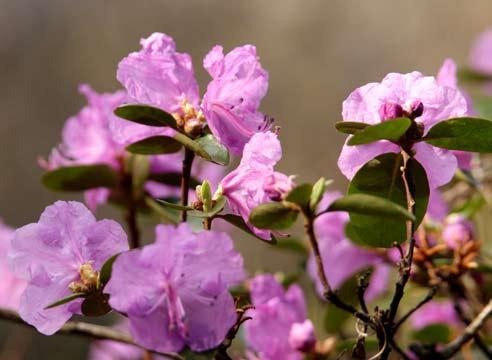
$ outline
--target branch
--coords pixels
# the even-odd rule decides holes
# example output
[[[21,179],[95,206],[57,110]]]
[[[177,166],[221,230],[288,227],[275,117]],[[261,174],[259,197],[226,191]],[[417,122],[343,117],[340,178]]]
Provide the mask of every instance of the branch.
[[[166,357],[169,359],[178,360],[184,360],[179,354],[170,352],[159,352],[146,349],[134,342],[130,336],[126,334],[107,327],[83,322],[69,321],[63,325],[61,329],[56,334],[72,335],[76,335],[93,339],[102,340],[108,340],[135,346],[149,352]],[[26,326],[31,327],[31,326],[22,320],[17,312],[6,308],[0,308],[0,318],[9,321]]]
[[[474,336],[473,340],[477,346],[488,359],[492,359],[492,353],[482,339],[482,338],[477,332]],[[456,301],[454,307],[455,311],[460,319],[464,324],[468,326],[469,325],[471,321],[467,318],[462,309],[459,303],[459,301]]]
[[[445,359],[451,358],[453,356],[468,342],[473,339],[478,332],[483,326],[485,322],[492,314],[492,298],[488,303],[477,316],[466,328],[462,335],[446,345],[439,351],[440,358]]]
[[[396,333],[397,329],[416,311],[424,305],[433,299],[437,292],[438,288],[437,286],[433,286],[429,291],[425,298],[420,301],[417,305],[410,310],[395,324],[393,328],[393,332]]]
[[[183,161],[182,166],[181,189],[181,205],[186,206],[188,205],[189,186],[190,180],[193,161],[195,154],[190,150],[185,147],[185,152]],[[183,210],[181,212],[181,222],[187,222],[187,211]]]

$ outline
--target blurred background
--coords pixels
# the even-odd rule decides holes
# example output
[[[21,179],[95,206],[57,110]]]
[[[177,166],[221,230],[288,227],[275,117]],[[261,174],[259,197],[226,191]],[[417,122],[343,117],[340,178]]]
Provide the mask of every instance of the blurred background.
[[[280,171],[299,175],[300,180],[313,181],[322,176],[335,179],[334,187],[343,191],[345,182],[335,165],[344,136],[336,133],[332,125],[340,119],[341,103],[354,88],[366,83],[381,80],[386,73],[419,70],[430,75],[436,73],[444,58],[451,57],[461,64],[466,63],[468,52],[475,35],[492,25],[492,1],[478,0],[471,3],[455,0],[413,1],[397,2],[390,0],[352,1],[250,0],[246,1],[208,0],[169,1],[165,0],[87,0],[82,2],[65,0],[0,0],[0,164],[0,216],[7,224],[16,227],[36,220],[45,206],[60,198],[81,198],[49,192],[38,182],[43,172],[37,165],[37,158],[48,154],[51,148],[60,141],[60,131],[66,118],[78,111],[85,101],[77,92],[78,83],[89,83],[96,91],[114,91],[120,86],[115,78],[117,62],[130,52],[139,49],[139,39],[155,31],[164,32],[174,37],[179,51],[191,53],[203,91],[209,78],[202,66],[202,59],[213,45],[222,44],[226,51],[247,43],[256,45],[263,65],[270,73],[269,92],[262,104],[262,111],[274,116],[281,129],[284,157],[280,165]],[[18,354],[1,353],[1,359],[85,359],[88,341],[66,337],[43,338],[30,330],[0,323],[1,339],[17,342]],[[287,270],[293,261],[288,255],[272,257],[270,248],[249,238],[237,242],[249,269]],[[105,207],[98,215],[119,218],[118,212]]]

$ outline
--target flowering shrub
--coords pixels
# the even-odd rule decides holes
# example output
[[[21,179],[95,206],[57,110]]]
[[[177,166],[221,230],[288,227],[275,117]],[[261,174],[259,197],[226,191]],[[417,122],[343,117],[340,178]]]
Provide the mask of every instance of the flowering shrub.
[[[480,36],[472,50],[468,68],[459,69],[452,59],[446,59],[435,77],[416,72],[387,74],[381,82],[368,83],[352,91],[342,105],[342,119],[334,127],[347,136],[338,160],[339,169],[350,181],[345,195],[331,189],[331,182],[323,177],[312,183],[274,170],[282,156],[281,131],[259,108],[268,87],[268,76],[252,44],[238,47],[225,54],[222,46],[214,46],[202,62],[212,79],[201,97],[189,54],[178,52],[172,37],[157,32],[141,40],[141,49],[120,61],[116,77],[124,88],[113,93],[98,94],[87,85],[79,87],[88,104],[63,126],[62,141],[40,165],[46,170],[42,183],[54,191],[83,191],[86,203],[58,201],[46,208],[37,222],[13,230],[0,223],[1,317],[29,324],[47,336],[58,332],[88,335],[96,339],[90,352],[90,359],[258,359],[263,360],[365,358],[442,359],[479,352],[492,359],[487,319],[492,315],[491,265],[473,219],[491,204],[490,158],[485,154],[492,153],[492,99],[489,92],[492,81],[492,39],[490,30]],[[235,228],[265,246],[293,251],[300,259],[286,274],[246,273],[242,256],[234,247]],[[113,220],[96,220],[93,212],[107,202],[123,210],[126,229]],[[113,328],[70,320],[75,315],[86,317],[101,316],[112,313],[118,318]],[[153,242],[143,243],[141,218],[154,215],[158,219]],[[309,307],[313,302],[327,313],[322,322]],[[296,222],[303,220],[304,238],[298,240]],[[228,166],[233,155],[238,164],[232,171]]]

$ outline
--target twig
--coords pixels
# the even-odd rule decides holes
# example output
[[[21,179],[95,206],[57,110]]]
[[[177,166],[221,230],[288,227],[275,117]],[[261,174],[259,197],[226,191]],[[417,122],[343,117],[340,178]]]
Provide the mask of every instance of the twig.
[[[135,346],[153,353],[157,355],[165,356],[169,359],[178,360],[184,360],[179,354],[168,352],[159,352],[146,349],[134,342],[132,338],[128,335],[113,329],[107,327],[83,322],[69,321],[56,333],[58,334],[71,335],[76,335],[99,340],[107,340],[114,341]],[[9,321],[26,326],[31,327],[31,326],[22,320],[17,312],[9,309],[0,308],[0,319]]]
[[[189,183],[190,183],[191,172],[194,156],[194,152],[186,148],[185,147],[185,152],[182,165],[181,188],[181,205],[186,206],[188,205]],[[187,222],[187,211],[182,209],[181,214],[181,222]]]
[[[474,341],[477,346],[487,358],[488,359],[492,359],[492,353],[488,347],[484,342],[478,332],[474,335]],[[455,311],[460,319],[465,325],[469,325],[471,321],[467,318],[462,309],[458,301],[454,303],[454,307]]]
[[[364,296],[369,284],[368,283],[368,278],[370,274],[370,272],[366,271],[361,274],[358,278],[358,283],[357,292],[358,298],[361,308],[366,314],[369,313],[365,300]]]
[[[417,305],[410,310],[395,324],[393,328],[393,331],[395,334],[398,329],[410,316],[424,305],[433,299],[433,298],[436,294],[438,289],[438,285],[431,287],[431,288],[425,298],[420,301]]]
[[[395,343],[394,339],[390,339],[389,342],[389,343],[394,350],[400,355],[402,359],[406,360],[410,360],[409,356],[406,354],[404,350],[400,348],[396,342]]]
[[[488,303],[477,316],[466,328],[463,334],[459,337],[454,340],[443,347],[438,353],[442,359],[446,359],[450,358],[456,354],[468,341],[472,340],[485,323],[485,322],[492,314],[492,298]]]
[[[127,224],[128,228],[129,236],[129,242],[130,248],[138,248],[140,245],[140,234],[137,223],[137,205],[135,201],[132,174],[128,173],[124,174],[123,183],[123,190],[125,194],[126,198],[126,208],[125,220]]]

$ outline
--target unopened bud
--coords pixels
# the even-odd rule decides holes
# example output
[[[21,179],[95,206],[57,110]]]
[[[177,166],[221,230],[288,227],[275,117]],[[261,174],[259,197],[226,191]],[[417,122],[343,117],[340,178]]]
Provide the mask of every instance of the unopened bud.
[[[398,104],[390,103],[384,103],[379,109],[379,114],[382,121],[384,121],[398,118],[402,116],[403,116],[403,111],[402,107]]]
[[[203,181],[203,182],[201,186],[200,193],[200,199],[201,199],[203,203],[203,207],[205,212],[209,211],[212,207],[212,196],[210,184],[207,180]]]
[[[310,320],[306,320],[302,323],[294,323],[290,329],[288,341],[290,346],[294,349],[301,352],[305,353],[309,353],[313,351],[315,347],[316,343],[316,339],[314,331],[314,326]]]

